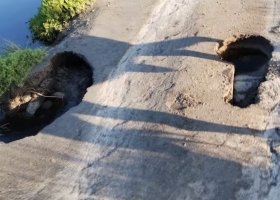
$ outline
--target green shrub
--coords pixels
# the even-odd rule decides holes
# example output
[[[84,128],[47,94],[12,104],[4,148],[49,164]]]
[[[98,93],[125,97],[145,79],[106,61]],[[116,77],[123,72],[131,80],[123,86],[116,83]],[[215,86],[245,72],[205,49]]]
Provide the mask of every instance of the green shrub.
[[[24,83],[24,81],[30,72],[33,67],[34,67],[41,62],[46,56],[47,55],[44,49],[40,48],[34,50],[30,49],[19,49],[5,52],[1,57],[0,55],[0,95],[1,95],[6,91],[7,91],[12,83],[14,83],[19,86],[22,87]]]
[[[30,19],[29,26],[32,33],[32,39],[41,41],[45,44],[50,44],[54,42],[58,34],[69,21],[72,18],[76,15],[81,13],[84,9],[87,2],[92,0],[42,0],[42,4],[38,11],[37,15]]]

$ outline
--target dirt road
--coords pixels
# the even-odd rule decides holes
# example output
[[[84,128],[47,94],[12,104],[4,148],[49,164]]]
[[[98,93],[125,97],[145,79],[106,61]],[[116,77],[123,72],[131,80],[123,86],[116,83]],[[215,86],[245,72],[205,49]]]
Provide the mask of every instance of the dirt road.
[[[271,40],[275,48],[270,66],[277,66],[279,59],[278,35],[269,31],[280,23],[280,3],[269,0],[252,0],[248,1],[214,0],[201,1],[187,0],[133,0],[98,0],[94,10],[77,21],[77,28],[60,44],[52,50],[53,54],[64,51],[73,51],[84,56],[94,70],[94,85],[90,87],[81,104],[73,108],[35,136],[5,144],[0,142],[0,199],[68,199],[139,199],[234,200],[250,199],[255,200],[278,200],[280,195],[279,185],[278,126],[279,122],[278,109],[280,80],[277,73],[269,72],[267,79],[260,87],[260,102],[243,109],[225,102],[224,97],[231,85],[228,73],[233,66],[220,60],[213,49],[218,42],[230,36],[240,34],[259,34]]]

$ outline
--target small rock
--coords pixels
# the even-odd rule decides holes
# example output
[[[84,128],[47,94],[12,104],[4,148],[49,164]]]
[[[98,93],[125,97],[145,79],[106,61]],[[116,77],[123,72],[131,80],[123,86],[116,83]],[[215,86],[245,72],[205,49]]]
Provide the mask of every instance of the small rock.
[[[47,110],[51,108],[53,104],[52,101],[48,100],[49,101],[45,101],[42,105],[41,108],[46,109]]]
[[[57,93],[53,93],[52,96],[58,97],[61,98],[65,98],[66,95],[64,93],[60,92],[55,92]]]
[[[32,117],[40,106],[41,106],[45,99],[45,97],[39,96],[39,97],[33,100],[29,103],[27,108],[26,111],[26,116],[31,117]]]

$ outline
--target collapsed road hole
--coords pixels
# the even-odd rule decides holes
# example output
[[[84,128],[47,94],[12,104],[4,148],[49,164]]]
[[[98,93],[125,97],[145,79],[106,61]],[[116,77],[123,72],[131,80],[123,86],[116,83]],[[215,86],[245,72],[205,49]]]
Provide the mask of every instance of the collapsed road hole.
[[[242,35],[238,37],[234,36],[227,39],[220,43],[217,48],[216,52],[221,59],[229,62],[233,63],[235,69],[234,76],[233,90],[233,94],[229,102],[236,106],[243,108],[247,107],[252,104],[256,102],[256,98],[258,91],[261,82],[265,81],[265,77],[267,73],[268,63],[272,56],[273,47],[269,40],[261,36]]]
[[[21,94],[16,96],[11,96],[1,108],[4,113],[4,118],[1,122],[0,127],[0,141],[5,142],[9,142],[23,138],[27,136],[35,135],[44,127],[52,122],[71,108],[78,105],[82,100],[87,90],[87,88],[93,84],[92,76],[93,77],[92,68],[82,56],[71,52],[64,52],[58,54],[51,59],[51,63],[47,74],[43,72],[39,72],[39,76],[44,78],[35,84],[31,90],[29,85],[22,88],[18,88],[17,94]]]

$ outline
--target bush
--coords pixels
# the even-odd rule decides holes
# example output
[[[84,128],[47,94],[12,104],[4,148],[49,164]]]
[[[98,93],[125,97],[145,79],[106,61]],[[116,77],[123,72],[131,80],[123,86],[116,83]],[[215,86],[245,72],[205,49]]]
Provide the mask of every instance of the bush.
[[[42,4],[38,11],[37,15],[30,19],[29,25],[30,31],[31,29],[32,37],[33,41],[38,40],[45,44],[50,44],[54,42],[58,35],[60,31],[61,32],[63,28],[69,21],[72,18],[76,15],[81,13],[84,9],[87,2],[92,0],[42,0]]]
[[[24,81],[30,72],[32,68],[36,66],[38,64],[43,61],[43,60],[46,56],[47,55],[44,49],[41,48],[33,50],[31,49],[15,49],[12,51],[8,51],[0,57],[0,95],[1,95],[6,91],[7,91],[12,83],[14,83],[20,87],[22,87],[24,83]]]

